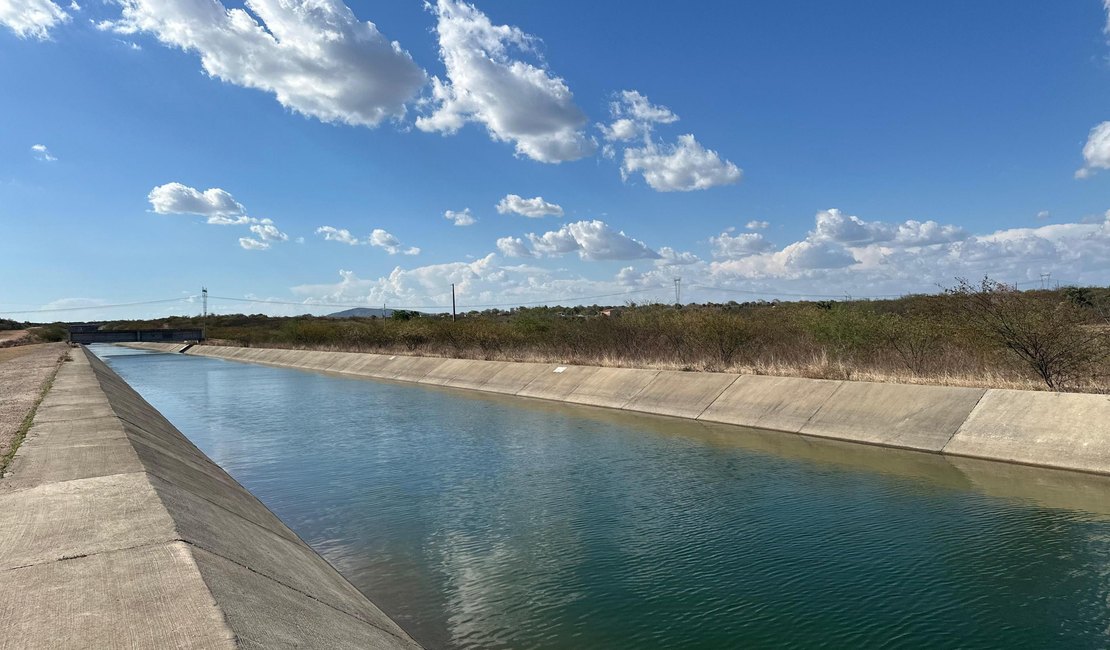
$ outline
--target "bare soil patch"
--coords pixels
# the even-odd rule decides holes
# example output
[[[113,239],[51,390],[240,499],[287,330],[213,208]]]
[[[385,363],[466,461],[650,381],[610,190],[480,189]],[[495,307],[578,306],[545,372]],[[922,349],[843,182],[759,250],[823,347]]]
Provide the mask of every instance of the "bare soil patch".
[[[48,381],[69,349],[66,343],[47,343],[0,349],[0,464],[8,455],[25,418],[40,398],[44,384]]]

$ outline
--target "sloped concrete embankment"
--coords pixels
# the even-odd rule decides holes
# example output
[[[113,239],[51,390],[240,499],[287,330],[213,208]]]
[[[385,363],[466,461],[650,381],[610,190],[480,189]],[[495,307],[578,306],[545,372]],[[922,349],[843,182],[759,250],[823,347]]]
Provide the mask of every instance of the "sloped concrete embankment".
[[[1110,396],[1102,395],[875,383],[713,373],[701,373],[350,353],[211,346],[194,346],[187,353],[246,362],[462,388],[744,426],[814,437],[1110,475]],[[157,344],[129,344],[134,347],[166,351]]]
[[[63,364],[0,488],[0,648],[112,648],[319,647],[418,648],[415,642],[263,505],[191,443],[100,360],[86,350],[74,350],[72,361]]]

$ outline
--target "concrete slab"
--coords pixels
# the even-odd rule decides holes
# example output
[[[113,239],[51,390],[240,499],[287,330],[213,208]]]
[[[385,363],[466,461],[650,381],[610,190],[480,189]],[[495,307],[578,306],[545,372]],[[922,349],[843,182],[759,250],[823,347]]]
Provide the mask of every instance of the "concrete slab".
[[[619,409],[623,407],[658,375],[659,371],[621,368],[600,368],[595,372],[586,377],[564,400],[568,402]]]
[[[0,490],[26,488],[44,484],[142,471],[142,466],[129,441],[125,437],[118,439],[69,445],[43,444],[39,441],[25,441],[9,468],[10,478],[0,480]]]
[[[737,375],[714,373],[660,371],[655,378],[624,406],[625,410],[659,414],[679,417],[696,418],[721,395],[723,391],[737,379]]]
[[[367,621],[332,608],[311,597],[201,549],[194,549],[194,558],[209,589],[221,606],[230,626],[234,630],[242,647],[252,648],[303,647],[328,648],[418,648],[414,641],[396,627],[396,632],[385,630]]]
[[[382,375],[384,368],[388,365],[389,357],[377,354],[365,354],[363,360],[357,362],[345,371],[350,374],[366,377],[377,377]]]
[[[506,394],[516,394],[542,374],[549,372],[550,368],[545,364],[523,363],[506,363],[496,370],[481,384],[480,389],[484,391]]]
[[[446,359],[433,357],[406,357],[398,356],[389,360],[382,370],[383,375],[387,378],[399,381],[417,382],[438,366],[444,363]]]
[[[330,367],[335,361],[335,352],[321,351],[305,351],[300,357],[300,367],[306,369],[319,371],[323,371]]]
[[[459,365],[454,375],[445,385],[450,387],[474,390],[486,390],[486,385],[505,368],[519,364],[510,362],[475,360],[458,360],[465,362]],[[507,379],[503,375],[502,380]]]
[[[4,491],[0,496],[0,570],[7,569],[174,540],[174,524],[143,472],[133,473],[53,483],[23,490]]]
[[[333,354],[333,362],[328,367],[326,371],[336,373],[346,373],[347,370],[365,361],[365,355],[361,353],[349,352],[337,352]]]
[[[591,366],[583,366],[548,364],[538,364],[544,369],[530,382],[515,394],[522,396],[559,401],[564,401],[584,380],[596,373],[599,369]]]
[[[316,553],[298,539],[279,535],[257,525],[173,484],[152,477],[150,482],[175,524],[176,537],[205,550],[242,565],[253,571],[304,593],[310,593],[317,599],[335,608],[384,628],[399,631],[396,625]]]
[[[187,544],[176,542],[83,557],[14,569],[4,573],[4,592],[18,597],[5,598],[0,593],[0,648],[25,649],[108,648],[236,648],[235,636],[201,576]]]
[[[480,363],[473,360],[463,359],[440,359],[441,363],[434,365],[429,372],[422,377],[418,382],[431,385],[444,385],[456,377],[457,374],[464,373],[469,369],[480,368]]]
[[[37,421],[15,459],[13,476],[0,482],[0,647],[181,647],[260,646],[416,647],[412,640],[254,497],[201,452],[100,360],[85,351],[81,361],[66,365],[61,373],[62,383],[81,387],[55,393],[49,414],[74,416],[98,391],[113,416]]]
[[[796,433],[816,414],[819,409],[839,387],[842,382],[838,381],[766,376],[742,375],[731,385],[699,416],[699,420],[724,423]]]
[[[44,400],[37,411],[35,417],[35,422],[46,422],[69,421],[84,419],[99,418],[112,416],[113,412],[106,402],[86,404],[63,404],[53,405],[48,403]]]
[[[885,384],[860,382],[844,382],[798,432],[802,434],[911,449],[937,452],[941,450],[975,407],[985,392],[981,389],[934,386]]]
[[[988,391],[943,450],[946,454],[993,459],[1039,466],[1064,468],[1099,473],[1110,473],[1110,395],[1074,394],[993,389]]]

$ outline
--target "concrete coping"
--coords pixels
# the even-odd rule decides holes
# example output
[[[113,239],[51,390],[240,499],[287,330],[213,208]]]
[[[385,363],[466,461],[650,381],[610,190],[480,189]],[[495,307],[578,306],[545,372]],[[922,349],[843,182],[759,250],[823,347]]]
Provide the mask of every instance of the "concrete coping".
[[[208,458],[96,356],[84,349],[62,366],[10,468],[10,474],[0,481],[0,624],[0,646],[24,648],[89,647],[312,647],[419,648],[415,641],[244,488]]]

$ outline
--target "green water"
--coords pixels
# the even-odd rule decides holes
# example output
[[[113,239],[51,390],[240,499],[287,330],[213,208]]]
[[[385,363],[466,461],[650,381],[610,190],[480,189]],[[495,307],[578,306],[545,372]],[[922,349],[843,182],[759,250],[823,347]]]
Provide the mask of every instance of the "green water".
[[[1107,647],[1110,638],[1110,482],[1100,478],[875,448],[540,402],[361,380],[203,358],[95,348],[140,393],[422,643],[433,648],[859,647],[981,648]]]

